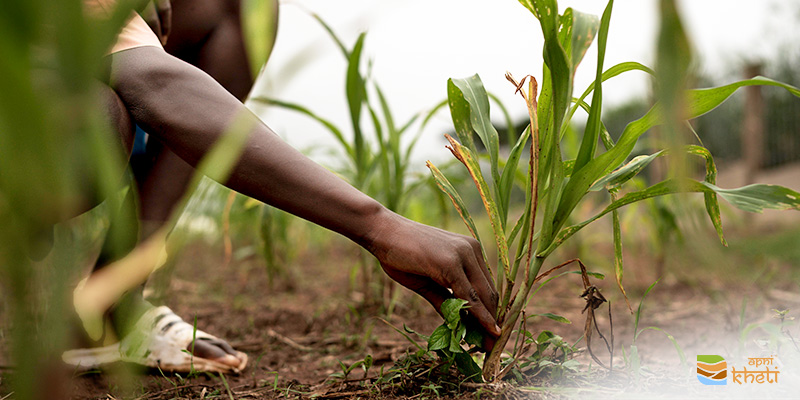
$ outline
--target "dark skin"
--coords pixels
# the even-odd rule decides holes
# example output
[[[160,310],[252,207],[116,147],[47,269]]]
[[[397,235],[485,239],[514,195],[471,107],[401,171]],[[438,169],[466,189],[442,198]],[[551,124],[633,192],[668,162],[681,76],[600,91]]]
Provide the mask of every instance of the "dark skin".
[[[209,75],[155,47],[139,47],[115,53],[108,57],[111,71],[109,82],[135,121],[188,164],[194,167],[238,115],[254,125],[241,157],[225,186],[344,235],[363,247],[376,257],[387,274],[399,283],[421,295],[439,311],[443,300],[456,297],[469,301],[469,313],[488,335],[484,345],[489,349],[500,332],[495,320],[498,296],[484,263],[479,244],[472,238],[414,222],[390,211],[288,145]]]
[[[141,13],[170,53],[206,72],[239,100],[244,100],[254,81],[251,74],[241,32],[239,0],[177,0],[152,3]],[[132,156],[130,162],[138,194],[138,216],[128,212],[136,207],[132,196],[125,200],[132,203],[118,212],[113,219],[108,236],[94,269],[99,270],[122,257],[138,243],[146,240],[168,220],[185,191],[194,172],[192,167],[175,154],[156,137],[151,136],[145,153]],[[110,314],[119,334],[125,335],[139,315],[151,307],[143,298],[141,287],[127,295]],[[227,358],[227,354],[236,354],[231,346],[223,341],[204,341],[197,341],[191,350],[196,356],[237,365],[239,360]],[[117,127],[130,155],[133,136],[127,112],[118,108],[121,102],[113,91],[107,90],[109,115],[118,120],[111,122]],[[138,236],[126,227],[139,225]],[[123,242],[122,249],[114,248],[115,238]]]

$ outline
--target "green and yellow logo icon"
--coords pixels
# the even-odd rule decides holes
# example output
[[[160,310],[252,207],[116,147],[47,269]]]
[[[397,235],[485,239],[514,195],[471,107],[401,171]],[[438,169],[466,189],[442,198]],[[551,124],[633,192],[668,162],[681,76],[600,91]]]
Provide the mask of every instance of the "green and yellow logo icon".
[[[697,377],[700,382],[705,385],[727,385],[727,363],[723,357],[716,355],[697,355]]]

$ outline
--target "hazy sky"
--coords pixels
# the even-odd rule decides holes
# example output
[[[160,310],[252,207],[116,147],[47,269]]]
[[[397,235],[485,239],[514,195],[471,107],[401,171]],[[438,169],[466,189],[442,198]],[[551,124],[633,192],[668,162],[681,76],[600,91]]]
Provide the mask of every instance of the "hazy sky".
[[[361,31],[368,31],[364,54],[373,61],[373,75],[385,92],[399,121],[431,107],[446,97],[446,80],[450,77],[462,77],[479,73],[487,89],[499,96],[516,117],[525,118],[524,105],[503,77],[506,70],[521,78],[525,73],[541,77],[541,30],[535,18],[515,0],[293,0],[282,3],[278,40],[264,77],[259,82],[257,91],[285,100],[302,104],[350,132],[349,119],[344,94],[345,60],[319,24],[308,15],[309,10],[318,13],[338,32],[349,48]],[[741,60],[773,57],[780,45],[798,37],[797,12],[800,0],[745,1],[741,0],[679,0],[680,11],[706,73],[713,75],[730,74]],[[651,66],[657,25],[657,0],[617,0],[612,14],[605,68],[624,61],[638,61]],[[331,142],[330,135],[309,119],[287,111],[257,109],[265,121],[292,144],[301,148]],[[635,72],[614,79],[604,86],[604,96],[613,106],[633,97],[646,97],[649,83],[644,74]],[[421,164],[427,158],[441,159],[449,156],[439,135],[450,126],[449,113],[444,110],[427,130],[417,158]],[[576,93],[582,91],[593,80],[596,60],[596,48],[594,44],[589,50],[576,77]],[[572,7],[579,11],[600,15],[607,2],[596,0],[559,1],[561,9]]]

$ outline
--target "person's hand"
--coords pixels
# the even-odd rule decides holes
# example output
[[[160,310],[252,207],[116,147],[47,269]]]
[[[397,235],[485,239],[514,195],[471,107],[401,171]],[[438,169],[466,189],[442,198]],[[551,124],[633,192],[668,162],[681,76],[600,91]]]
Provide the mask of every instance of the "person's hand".
[[[397,282],[424,297],[441,313],[441,305],[445,300],[455,297],[467,300],[469,305],[468,313],[485,331],[483,346],[485,350],[491,349],[500,333],[495,317],[497,311],[498,295],[485,264],[480,245],[472,238],[417,223],[391,213],[370,236],[370,241],[365,247],[377,257],[386,273]]]
[[[171,30],[172,16],[172,12],[170,0],[151,0],[142,11],[141,15],[159,39],[163,46],[165,45]]]

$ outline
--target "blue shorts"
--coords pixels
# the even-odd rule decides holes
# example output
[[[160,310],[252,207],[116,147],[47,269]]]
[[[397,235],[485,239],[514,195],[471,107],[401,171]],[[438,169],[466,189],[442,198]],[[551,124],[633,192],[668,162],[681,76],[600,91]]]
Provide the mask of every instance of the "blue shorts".
[[[146,152],[147,133],[140,127],[136,124],[136,129],[132,151],[131,156],[145,154]]]

